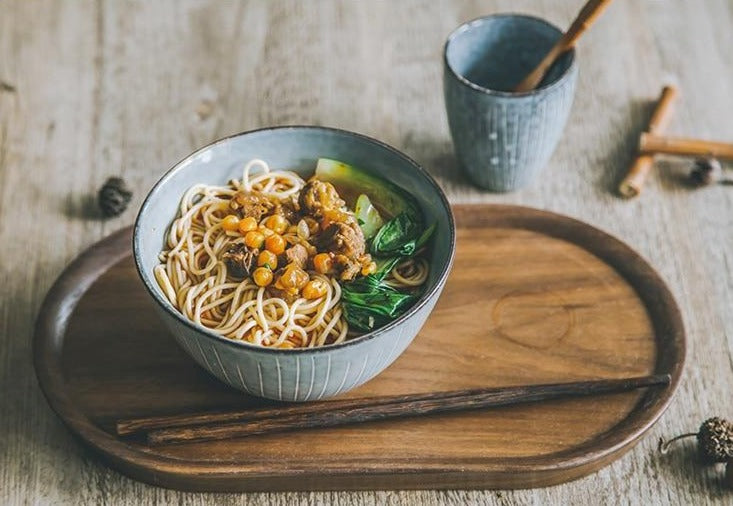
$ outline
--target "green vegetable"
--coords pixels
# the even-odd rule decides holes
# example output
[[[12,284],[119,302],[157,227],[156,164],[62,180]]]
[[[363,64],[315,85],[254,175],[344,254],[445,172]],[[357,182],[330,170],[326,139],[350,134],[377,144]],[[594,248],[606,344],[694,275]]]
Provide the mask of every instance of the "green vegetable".
[[[399,256],[392,257],[374,258],[377,267],[375,273],[370,276],[372,276],[380,281],[382,281],[392,270],[403,257]]]
[[[413,293],[402,293],[384,283],[384,279],[401,260],[412,255],[428,241],[435,229],[436,225],[432,225],[417,236],[406,243],[399,242],[406,236],[405,229],[416,225],[401,214],[401,220],[394,219],[383,226],[378,234],[374,239],[372,246],[379,240],[380,234],[387,245],[391,241],[401,244],[394,255],[389,257],[376,257],[377,269],[375,273],[343,285],[342,292],[342,298],[345,317],[350,325],[357,330],[368,331],[386,324],[402,314],[414,301],[418,295]]]
[[[427,228],[420,236],[417,240],[415,246],[415,250],[418,250],[424,246],[430,238],[435,230],[437,226],[437,222],[435,222]]]
[[[367,240],[372,238],[379,230],[383,226],[384,222],[377,209],[372,204],[369,198],[366,194],[360,194],[356,202],[355,209],[355,215],[364,235]]]
[[[402,314],[412,303],[416,296],[412,294],[402,293],[384,283],[378,276],[370,275],[344,285],[342,292],[342,300],[346,318],[350,325],[360,330],[370,330],[378,326],[382,326]]]
[[[401,260],[412,255],[428,241],[435,229],[435,224],[425,228],[421,211],[414,197],[392,183],[339,161],[319,158],[316,169],[316,176],[321,180],[332,183],[349,205],[355,201],[355,215],[366,239],[370,240],[370,250],[377,265],[376,273],[342,284],[342,305],[345,317],[351,327],[361,331],[369,331],[387,324],[402,314],[412,305],[419,295],[415,293],[403,293],[385,283],[384,279]],[[393,217],[385,223],[379,213]]]
[[[342,197],[353,195],[365,194],[373,202],[391,216],[396,216],[403,213],[416,217],[420,217],[420,209],[415,199],[408,193],[396,185],[388,181],[345,163],[330,159],[320,158],[317,163],[315,174],[320,180],[332,183],[337,189]]]
[[[377,256],[390,256],[394,255],[409,256],[413,254],[416,249],[416,244],[422,233],[421,228],[422,224],[421,221],[406,213],[401,213],[383,226],[376,235],[371,244],[371,253]]]
[[[384,326],[391,321],[391,318],[375,312],[369,308],[351,304],[344,304],[344,314],[347,321],[351,327],[357,330],[368,332],[376,328]]]
[[[359,292],[352,289],[344,290],[343,295],[343,300],[351,304],[367,307],[377,313],[394,318],[400,314],[405,305],[413,300],[414,296],[410,294],[401,293],[395,289],[383,284],[379,284],[375,286],[367,287],[367,291]]]

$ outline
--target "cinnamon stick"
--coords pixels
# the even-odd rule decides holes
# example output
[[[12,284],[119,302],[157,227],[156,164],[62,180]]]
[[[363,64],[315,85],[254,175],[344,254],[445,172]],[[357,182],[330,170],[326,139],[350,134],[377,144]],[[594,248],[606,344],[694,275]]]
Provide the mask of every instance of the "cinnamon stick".
[[[733,144],[720,142],[688,138],[674,137],[669,137],[647,133],[643,133],[640,139],[639,148],[641,152],[649,154],[665,154],[681,156],[706,157],[710,157],[722,159],[733,160]]]
[[[194,420],[189,414],[178,417],[161,417],[157,423],[154,418],[147,418],[144,424],[138,422],[137,426],[156,427],[147,432],[147,440],[150,445],[218,440],[299,429],[317,428],[403,417],[418,416],[455,411],[481,409],[558,399],[623,392],[645,387],[669,385],[671,379],[668,374],[631,378],[466,390],[332,401],[276,408],[269,408],[232,413],[232,419],[226,423],[210,422],[200,424],[202,413]],[[160,428],[166,423],[170,424],[169,428]]]
[[[635,159],[628,172],[619,185],[619,191],[621,195],[627,198],[631,198],[637,196],[641,191],[651,169],[653,165],[653,155],[640,153]],[[672,115],[674,102],[678,95],[678,89],[672,85],[668,85],[663,87],[645,132],[656,134],[663,133]]]
[[[554,63],[557,58],[567,51],[573,48],[579,39],[600,15],[606,7],[610,4],[612,0],[588,0],[576,17],[569,28],[539,63],[515,88],[515,92],[524,92],[529,91],[537,87]]]

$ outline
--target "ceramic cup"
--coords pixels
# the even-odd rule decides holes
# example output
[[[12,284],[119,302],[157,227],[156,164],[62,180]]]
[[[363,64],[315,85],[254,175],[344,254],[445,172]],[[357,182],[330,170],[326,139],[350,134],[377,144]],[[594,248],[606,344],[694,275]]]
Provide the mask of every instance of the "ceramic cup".
[[[471,181],[481,188],[503,192],[517,189],[528,184],[547,163],[562,133],[573,101],[577,72],[574,49],[561,56],[536,89],[519,93],[511,91],[540,61],[562,34],[560,29],[539,18],[514,14],[503,14],[484,17],[461,25],[448,37],[444,50],[444,95],[450,130],[457,158]]]

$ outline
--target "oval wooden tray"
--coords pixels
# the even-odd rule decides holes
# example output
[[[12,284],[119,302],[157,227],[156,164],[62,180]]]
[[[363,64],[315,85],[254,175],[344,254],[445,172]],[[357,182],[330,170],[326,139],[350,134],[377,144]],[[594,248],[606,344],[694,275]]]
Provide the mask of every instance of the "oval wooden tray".
[[[115,419],[257,405],[266,402],[243,395],[214,380],[181,351],[160,324],[134,269],[130,254],[130,229],[122,230],[90,248],[68,267],[50,291],[38,317],[34,346],[35,369],[48,401],[72,432],[117,470],[141,481],[176,489],[217,491],[418,488],[524,488],[554,484],[583,476],[611,462],[627,451],[664,411],[680,378],[685,350],[683,323],[672,295],[654,270],[627,245],[581,222],[548,212],[510,206],[455,206],[458,229],[456,262],[442,297],[423,330],[401,358],[380,376],[344,397],[369,396],[466,388],[623,377],[669,372],[674,380],[669,388],[464,413],[458,413],[215,442],[149,447],[140,441],[119,439],[108,429]]]

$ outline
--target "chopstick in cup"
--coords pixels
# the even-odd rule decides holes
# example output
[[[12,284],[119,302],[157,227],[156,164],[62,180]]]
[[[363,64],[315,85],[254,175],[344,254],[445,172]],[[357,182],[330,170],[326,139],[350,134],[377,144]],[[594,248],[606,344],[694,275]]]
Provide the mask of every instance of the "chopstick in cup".
[[[605,8],[610,4],[612,0],[588,0],[568,29],[534,69],[517,85],[514,91],[519,92],[524,92],[532,90],[538,86],[557,58],[570,49],[574,47],[580,37],[592,24],[600,15]]]
[[[137,431],[146,431],[147,442],[152,445],[220,440],[301,429],[318,428],[405,417],[507,406],[559,399],[617,393],[648,387],[669,385],[671,377],[666,374],[630,378],[477,389],[333,401],[276,408],[267,408],[233,412],[176,416],[123,421],[118,423],[118,433],[130,434],[133,427]],[[212,417],[222,421],[211,421]]]

